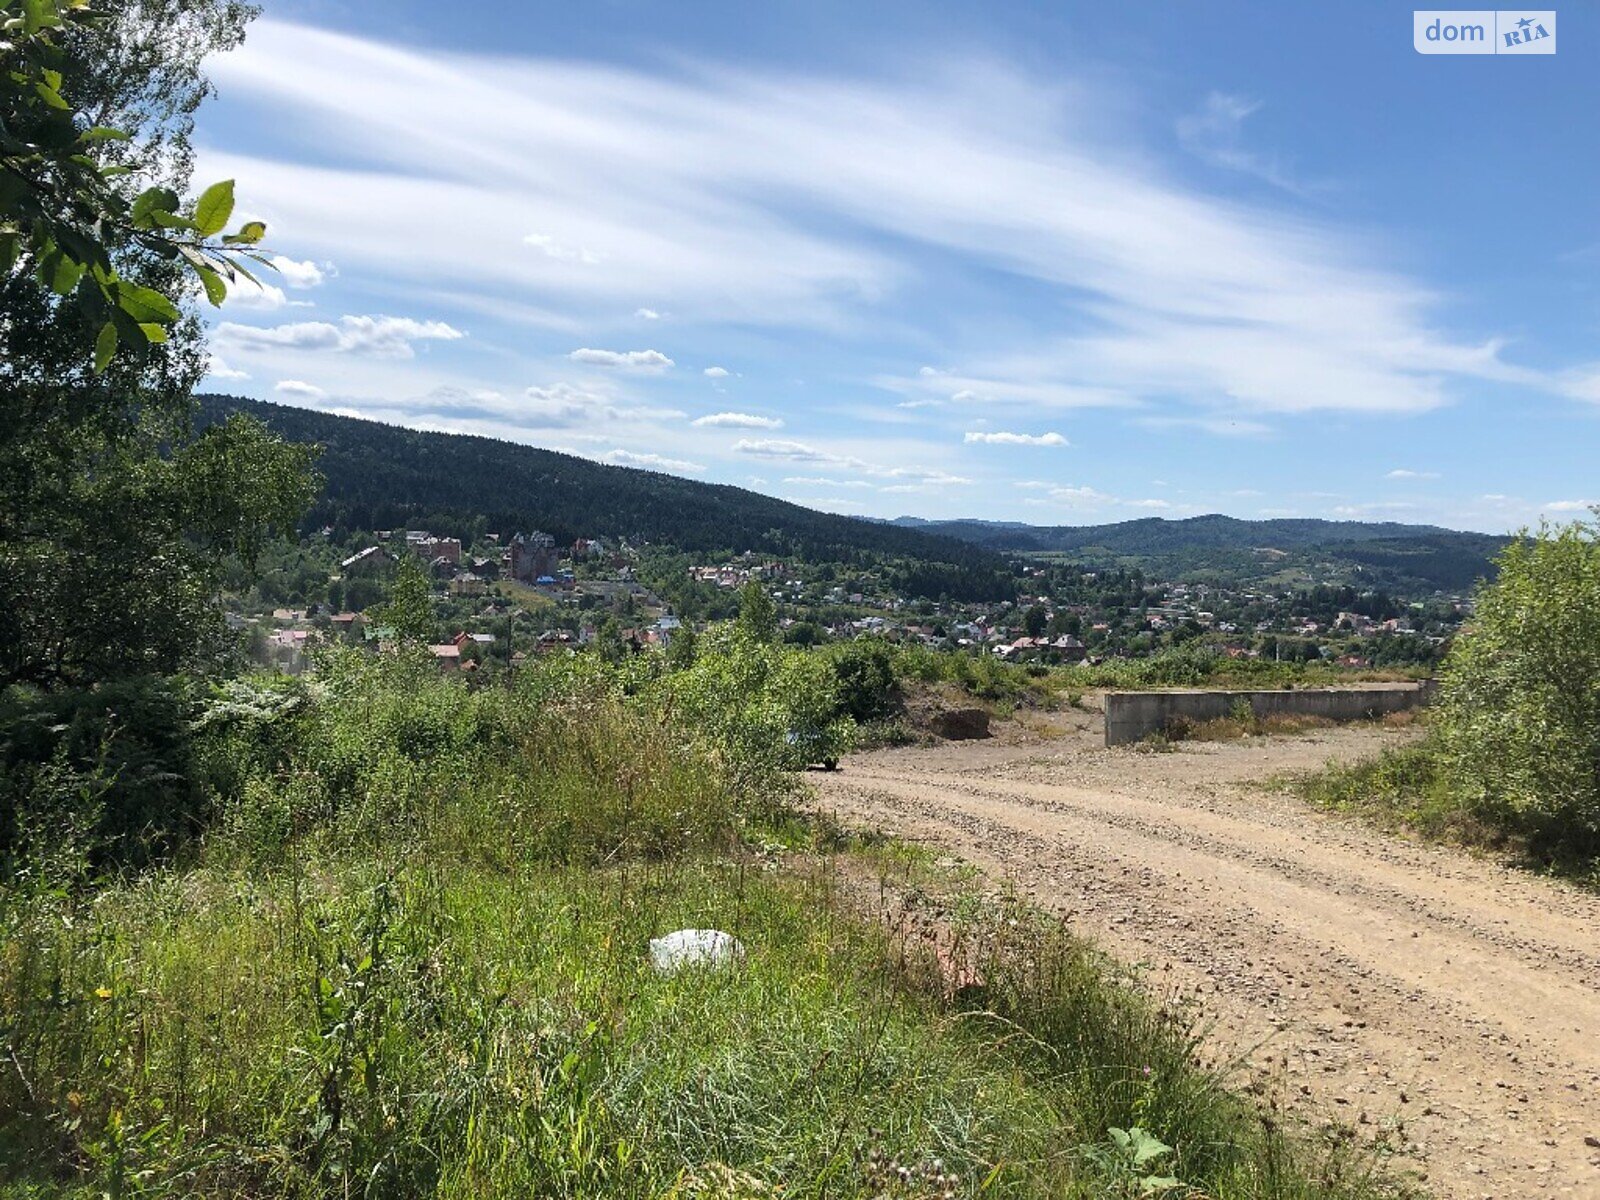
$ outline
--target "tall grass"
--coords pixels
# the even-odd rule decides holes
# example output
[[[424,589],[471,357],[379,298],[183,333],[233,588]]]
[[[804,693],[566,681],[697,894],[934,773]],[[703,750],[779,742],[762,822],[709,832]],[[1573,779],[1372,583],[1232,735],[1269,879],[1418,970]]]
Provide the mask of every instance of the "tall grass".
[[[13,1195],[538,1196],[1092,1196],[1148,1194],[1110,1131],[1137,1128],[1173,1147],[1158,1165],[1200,1196],[1255,1197],[1380,1195],[1352,1161],[1291,1139],[1194,1064],[1197,1043],[1181,1014],[1155,1007],[1055,923],[1015,906],[965,908],[955,932],[972,967],[968,987],[950,988],[936,952],[855,906],[822,845],[778,850],[785,780],[735,769],[733,750],[685,726],[648,687],[586,668],[554,667],[508,691],[472,691],[409,663],[340,659],[292,705],[229,701],[231,716],[201,722],[197,755],[226,786],[205,836],[164,865],[122,877],[32,864],[0,896],[0,1180]],[[680,926],[728,929],[746,951],[736,967],[663,976],[649,968],[647,940]]]

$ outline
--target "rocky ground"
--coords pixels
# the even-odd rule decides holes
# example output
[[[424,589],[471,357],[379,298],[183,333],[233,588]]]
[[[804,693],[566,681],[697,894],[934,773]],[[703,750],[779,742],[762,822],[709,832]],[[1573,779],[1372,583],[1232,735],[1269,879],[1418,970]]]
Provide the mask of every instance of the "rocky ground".
[[[843,819],[948,849],[1071,923],[1121,959],[1138,965],[1152,990],[1196,997],[1218,1061],[1238,1060],[1246,1087],[1278,1094],[1311,1123],[1390,1146],[1398,1166],[1446,1197],[1600,1197],[1600,896],[1456,850],[1425,846],[1319,811],[1260,780],[1374,753],[1411,733],[1367,727],[1321,730],[1306,735],[1185,744],[1170,752],[1103,748],[1097,714],[1075,711],[1003,723],[996,738],[857,754],[835,775],[817,775],[819,807]]]

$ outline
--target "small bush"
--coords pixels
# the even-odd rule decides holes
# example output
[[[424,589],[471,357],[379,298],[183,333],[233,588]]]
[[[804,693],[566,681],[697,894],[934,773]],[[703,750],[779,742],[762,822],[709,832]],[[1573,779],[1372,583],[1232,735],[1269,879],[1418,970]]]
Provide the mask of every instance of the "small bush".
[[[195,686],[186,680],[148,677],[62,693],[40,693],[14,687],[0,699],[0,870],[16,870],[24,848],[69,827],[76,830],[87,866],[141,865],[164,855],[205,824],[211,797],[195,769],[189,727],[199,710]]]
[[[831,656],[836,681],[838,704],[841,713],[859,723],[879,721],[892,716],[899,702],[892,651],[888,645],[878,639],[859,639],[845,645]]]

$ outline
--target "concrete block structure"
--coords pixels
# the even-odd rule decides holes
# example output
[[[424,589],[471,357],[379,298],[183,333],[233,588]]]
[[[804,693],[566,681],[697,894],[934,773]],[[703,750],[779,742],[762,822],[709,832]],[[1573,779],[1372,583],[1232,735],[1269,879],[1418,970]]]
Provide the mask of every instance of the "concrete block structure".
[[[1196,723],[1228,717],[1240,702],[1247,703],[1258,718],[1277,716],[1306,716],[1341,722],[1374,718],[1423,705],[1431,700],[1434,688],[1431,680],[1420,683],[1383,683],[1334,688],[1246,691],[1188,690],[1107,693],[1105,697],[1105,745],[1112,746],[1132,743],[1165,729],[1178,717]]]

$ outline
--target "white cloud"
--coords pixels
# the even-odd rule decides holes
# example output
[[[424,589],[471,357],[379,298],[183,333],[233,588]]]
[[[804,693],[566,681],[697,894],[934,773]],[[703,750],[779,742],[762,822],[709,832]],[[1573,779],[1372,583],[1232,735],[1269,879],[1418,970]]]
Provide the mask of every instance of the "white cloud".
[[[645,307],[641,307],[636,310],[634,315],[639,318],[652,321],[659,320],[662,314],[656,310]]]
[[[537,250],[547,258],[560,262],[575,262],[587,265],[595,265],[603,261],[601,256],[586,248],[566,245],[559,242],[551,236],[542,234],[529,234],[522,239],[525,244]]]
[[[1048,488],[1046,500],[1029,500],[1024,503],[1037,504],[1051,503],[1071,508],[1099,508],[1118,503],[1114,497],[1086,485],[1053,485]]]
[[[287,307],[310,307],[306,302],[291,301],[282,288],[263,280],[255,282],[241,277],[229,284],[224,306],[228,308],[261,311],[271,311]]]
[[[323,398],[327,394],[324,389],[303,381],[290,379],[278,381],[274,387],[274,391],[278,394],[299,399],[313,400]]]
[[[906,468],[869,468],[870,473],[885,475],[892,478],[915,479],[927,484],[943,486],[948,485],[970,485],[973,481],[969,478],[936,469]]]
[[[1331,511],[1336,516],[1359,519],[1375,515],[1396,514],[1403,514],[1416,511],[1418,506],[1412,502],[1396,501],[1394,502],[1367,502],[1356,504],[1343,504],[1334,506]]]
[[[781,419],[736,412],[725,412],[703,416],[694,420],[692,424],[698,427],[764,429],[771,430],[781,428],[784,423]]]
[[[1590,500],[1558,500],[1548,502],[1542,506],[1545,511],[1553,513],[1569,513],[1586,511],[1596,506],[1600,501]]]
[[[802,442],[779,439],[740,439],[731,447],[735,453],[767,459],[820,465],[874,477],[912,481],[925,484],[954,485],[969,485],[973,480],[941,469],[912,466],[892,466],[866,461],[858,457],[821,450]]]
[[[282,350],[321,351],[362,354],[393,358],[410,358],[414,356],[413,342],[428,340],[457,340],[466,335],[444,322],[385,316],[354,316],[346,315],[336,324],[325,322],[301,322],[263,328],[224,322],[215,328],[214,337],[218,343],[248,351],[265,352]]]
[[[598,456],[605,462],[626,466],[674,472],[697,473],[706,470],[702,464],[666,457],[652,453],[639,453],[621,449],[615,449]]]
[[[1146,509],[1163,510],[1173,507],[1169,501],[1158,498],[1149,498],[1124,501],[1130,507]]]
[[[1434,480],[1440,478],[1439,472],[1421,471],[1403,468],[1396,468],[1386,473],[1385,478],[1393,480]]]
[[[857,488],[872,488],[872,484],[863,480],[841,480],[824,477],[793,476],[784,478],[782,482],[787,485],[818,487]]]
[[[209,357],[206,377],[215,379],[236,381],[252,378],[248,372],[233,368],[220,356],[213,354]]]
[[[628,351],[618,351],[599,349],[581,348],[571,352],[568,356],[572,361],[587,365],[611,368],[624,368],[655,371],[673,367],[673,360],[660,352],[652,349]]]
[[[847,460],[821,452],[803,443],[787,440],[761,439],[739,439],[732,448],[734,452],[756,457],[798,462],[841,463]]]
[[[1560,386],[1563,393],[1573,398],[1593,403],[1600,403],[1600,366],[1591,365],[1564,372],[1560,378]]]
[[[562,382],[546,386],[536,386],[525,389],[524,400],[511,405],[494,406],[507,418],[529,423],[539,427],[569,427],[602,422],[675,421],[687,416],[681,410],[625,403],[609,391]]]
[[[271,262],[280,277],[289,287],[300,289],[316,287],[322,284],[328,274],[333,273],[331,264],[318,264],[310,260],[297,261],[280,254],[272,257]]]
[[[720,366],[713,366],[704,369],[703,374],[707,377],[715,379],[720,379],[728,377],[730,373],[728,370]]]
[[[964,435],[964,442],[970,444],[1065,447],[1070,444],[1066,438],[1059,433],[1051,432],[1035,435],[1001,431],[991,432],[969,432]]]

